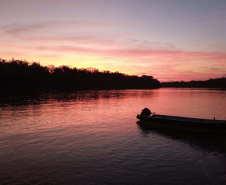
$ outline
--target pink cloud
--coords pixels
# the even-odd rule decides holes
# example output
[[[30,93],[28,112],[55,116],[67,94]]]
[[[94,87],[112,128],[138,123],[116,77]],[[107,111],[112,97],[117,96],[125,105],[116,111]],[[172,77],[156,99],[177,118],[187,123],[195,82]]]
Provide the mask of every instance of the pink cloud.
[[[106,55],[114,57],[114,56],[121,57],[126,57],[130,58],[135,57],[153,57],[165,59],[171,59],[172,63],[174,58],[176,63],[179,59],[181,61],[185,60],[185,61],[190,59],[195,60],[199,59],[202,60],[226,60],[226,53],[208,52],[200,52],[178,51],[162,50],[142,49],[99,49],[86,47],[72,46],[60,46],[56,47],[52,46],[48,47],[49,46],[38,46],[36,47],[26,47],[23,49],[29,49],[41,51],[51,51],[65,53],[69,52],[70,53],[76,52],[81,53],[86,53],[102,55]]]
[[[208,52],[191,52],[185,51],[178,49],[171,44],[162,44],[157,42],[143,41],[136,39],[127,40],[121,41],[123,40],[116,39],[116,35],[114,36],[108,35],[104,35],[99,33],[77,32],[73,32],[73,34],[65,34],[54,30],[57,30],[64,26],[74,28],[79,25],[79,27],[82,25],[89,27],[90,26],[97,26],[98,24],[103,26],[108,23],[100,23],[92,22],[79,21],[75,22],[49,22],[39,23],[27,25],[11,25],[2,27],[3,32],[11,37],[14,36],[18,39],[21,44],[20,47],[23,47],[23,45],[29,44],[28,50],[32,48],[40,51],[47,50],[61,52],[74,52],[89,53],[106,55],[116,57],[134,57],[138,58],[143,57],[154,57],[157,59],[171,60],[171,62],[176,62],[180,60],[192,60],[196,59],[211,60],[226,60],[226,53]],[[46,35],[50,30],[54,31],[54,35]],[[63,42],[68,46],[60,46]],[[40,34],[39,31],[42,31],[46,34]],[[46,45],[42,47],[37,45]]]
[[[167,79],[178,80],[207,79],[211,77],[218,77],[225,75],[226,61],[226,53],[214,52],[196,52],[181,50],[169,43],[165,44],[145,40],[131,39],[124,40],[116,36],[106,35],[101,35],[100,33],[82,32],[79,31],[68,34],[58,32],[53,34],[45,34],[45,31],[52,30],[60,27],[60,22],[56,23],[52,22],[53,23],[43,23],[28,25],[14,25],[2,27],[1,33],[5,36],[0,38],[1,41],[0,46],[4,46],[4,50],[0,50],[2,56],[29,58],[31,56],[35,56],[34,60],[40,60],[40,58],[52,58],[56,57],[56,59],[63,58],[79,56],[79,54],[90,56],[94,56],[102,60],[96,65],[106,68],[124,72],[132,71],[135,74],[143,74],[152,75],[160,80],[167,81]],[[76,24],[87,26],[91,25],[95,27],[97,23],[76,22],[78,23],[67,22],[62,25],[72,27]],[[90,63],[95,65],[96,60]],[[11,41],[15,38],[15,42]],[[93,68],[97,66],[89,66]]]

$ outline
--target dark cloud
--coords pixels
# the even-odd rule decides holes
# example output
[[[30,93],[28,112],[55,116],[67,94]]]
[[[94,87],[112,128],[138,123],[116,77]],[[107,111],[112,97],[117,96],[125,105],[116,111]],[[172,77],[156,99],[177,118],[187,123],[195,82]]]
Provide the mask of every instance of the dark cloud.
[[[97,27],[109,25],[110,23],[105,22],[85,21],[57,21],[55,22],[41,22],[30,24],[17,24],[5,25],[0,27],[3,32],[10,34],[18,34],[30,32],[35,31],[42,29],[51,29],[56,31],[56,28],[59,28],[57,29],[68,27],[72,29],[73,28],[77,28],[85,27],[89,28],[93,27]]]
[[[224,69],[220,67],[212,67],[211,70],[218,71],[222,71]]]

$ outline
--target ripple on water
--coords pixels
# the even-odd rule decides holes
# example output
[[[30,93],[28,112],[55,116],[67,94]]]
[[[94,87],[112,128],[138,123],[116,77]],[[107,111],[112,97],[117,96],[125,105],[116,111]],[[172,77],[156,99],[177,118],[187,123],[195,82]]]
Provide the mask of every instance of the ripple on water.
[[[157,90],[134,90],[92,91],[60,94],[48,93],[30,97],[23,101],[19,99],[14,105],[12,101],[2,100],[5,106],[1,106],[0,116],[1,120],[0,127],[0,164],[1,168],[0,179],[0,184],[157,184],[211,184],[225,184],[226,180],[226,150],[225,145],[226,139],[221,137],[205,137],[198,135],[186,135],[179,133],[172,133],[143,129],[137,125],[135,116],[145,107],[149,107],[159,113],[185,116],[208,117],[213,113],[217,117],[225,119],[224,109],[226,94],[219,91],[204,90],[161,89]],[[213,112],[209,111],[210,107]]]

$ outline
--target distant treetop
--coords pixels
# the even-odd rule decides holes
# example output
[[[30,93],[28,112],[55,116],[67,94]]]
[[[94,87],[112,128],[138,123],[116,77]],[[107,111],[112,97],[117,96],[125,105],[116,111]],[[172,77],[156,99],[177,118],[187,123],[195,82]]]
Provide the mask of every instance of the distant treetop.
[[[198,88],[226,88],[226,79],[225,77],[221,77],[223,78],[211,79],[204,81],[192,81],[186,82],[182,81],[178,82],[180,81],[172,82],[165,82],[161,83],[161,87],[181,87]]]

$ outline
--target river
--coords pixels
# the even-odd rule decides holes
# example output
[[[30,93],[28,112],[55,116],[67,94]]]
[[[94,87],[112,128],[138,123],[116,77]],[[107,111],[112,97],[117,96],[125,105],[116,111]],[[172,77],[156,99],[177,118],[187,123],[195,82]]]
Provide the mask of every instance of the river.
[[[214,119],[213,118],[226,120],[226,90],[210,89],[162,88],[153,90],[119,90],[85,91],[70,93],[49,93],[1,96],[0,103],[0,184],[12,185],[17,184],[54,184],[99,185],[128,184],[181,185],[213,185],[226,184],[226,136],[194,134],[170,133],[153,130],[147,130],[140,127],[137,123],[136,115],[146,106],[153,112],[160,114]]]

